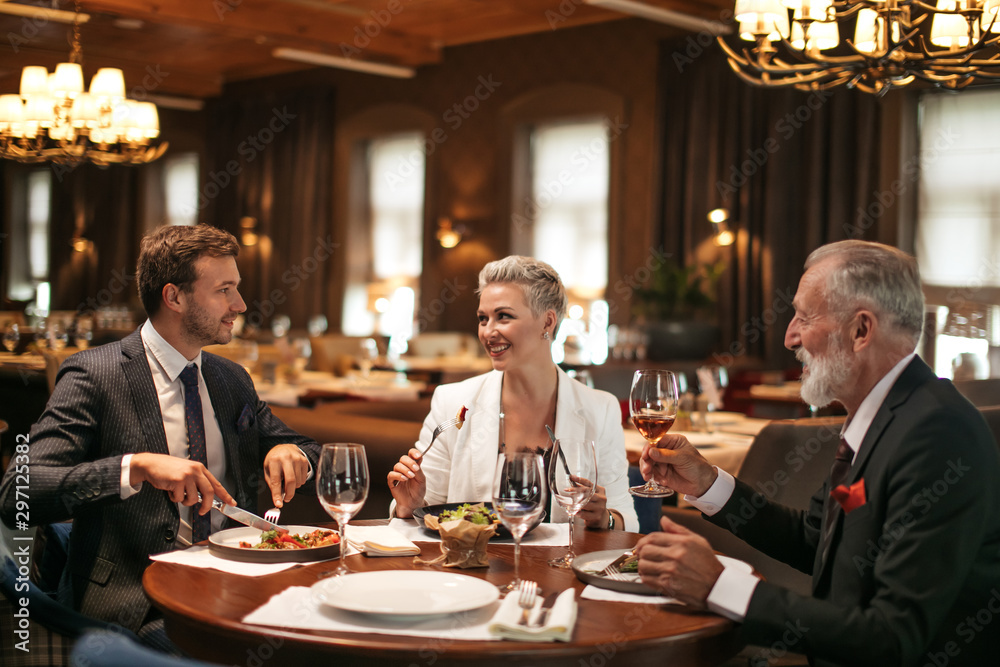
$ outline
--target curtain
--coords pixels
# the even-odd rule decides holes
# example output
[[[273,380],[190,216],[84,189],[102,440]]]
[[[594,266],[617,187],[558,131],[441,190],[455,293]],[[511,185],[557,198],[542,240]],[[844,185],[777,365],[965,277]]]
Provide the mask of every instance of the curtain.
[[[318,86],[305,90],[267,93],[262,97],[227,96],[212,106],[209,116],[209,135],[199,197],[200,220],[230,231],[243,243],[239,260],[242,281],[241,292],[248,306],[246,316],[248,324],[267,327],[274,315],[289,315],[295,328],[303,328],[311,315],[326,313],[334,295],[329,294],[336,266],[342,265],[341,249],[334,244],[332,212],[334,99],[333,88]],[[256,234],[257,242],[251,245],[245,232]]]
[[[763,359],[771,368],[791,365],[793,356],[783,348],[784,332],[792,316],[791,303],[806,255],[819,245],[846,238],[876,238],[878,217],[872,215],[870,204],[877,197],[880,161],[878,131],[882,111],[878,98],[852,90],[806,92],[755,88],[740,81],[728,66],[721,50],[713,44],[699,54],[691,51],[692,40],[661,44],[659,87],[663,179],[657,241],[674,256],[690,262],[704,255],[712,230],[705,216],[717,206],[730,210],[730,225],[738,232],[736,245],[716,249],[728,266],[720,283],[718,308],[723,350],[717,361],[728,364],[745,355]]]

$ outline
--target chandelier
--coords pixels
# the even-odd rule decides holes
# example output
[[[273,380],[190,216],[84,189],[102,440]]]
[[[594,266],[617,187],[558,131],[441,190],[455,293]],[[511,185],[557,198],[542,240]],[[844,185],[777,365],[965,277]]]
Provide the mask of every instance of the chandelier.
[[[26,163],[55,163],[72,167],[84,162],[91,162],[98,165],[147,163],[160,157],[167,148],[167,142],[152,147],[149,142],[160,134],[156,105],[152,103],[126,99],[123,72],[115,68],[100,68],[92,79],[89,91],[84,91],[78,20],[73,23],[72,47],[68,62],[58,64],[53,73],[42,66],[25,66],[22,71],[19,95],[9,94],[0,95],[0,157]]]
[[[735,14],[741,38],[755,43],[753,47],[735,50],[719,36],[718,40],[732,69],[743,80],[753,85],[768,87],[792,87],[802,90],[821,90],[843,85],[880,95],[918,80],[949,89],[962,89],[975,79],[1000,79],[1000,67],[996,47],[1000,41],[999,0],[937,0],[936,7],[917,0],[736,0]],[[854,37],[842,40],[842,31]]]

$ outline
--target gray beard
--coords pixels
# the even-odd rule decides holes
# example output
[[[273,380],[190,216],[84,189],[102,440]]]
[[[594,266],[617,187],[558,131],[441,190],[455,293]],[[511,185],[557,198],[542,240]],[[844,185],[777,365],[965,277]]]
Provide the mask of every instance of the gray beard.
[[[838,342],[834,344],[830,351],[823,357],[817,357],[810,355],[802,348],[797,351],[796,356],[799,361],[804,363],[809,367],[809,372],[803,380],[800,392],[801,398],[807,403],[818,408],[822,408],[827,406],[837,399],[837,394],[845,385],[850,378],[851,370],[850,366]]]

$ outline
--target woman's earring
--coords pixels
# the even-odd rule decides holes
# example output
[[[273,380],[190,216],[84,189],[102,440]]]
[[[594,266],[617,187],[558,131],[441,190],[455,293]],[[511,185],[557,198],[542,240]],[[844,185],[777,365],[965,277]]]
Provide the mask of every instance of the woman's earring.
[[[544,331],[542,335],[542,338],[545,340],[550,340],[550,335],[548,331]]]

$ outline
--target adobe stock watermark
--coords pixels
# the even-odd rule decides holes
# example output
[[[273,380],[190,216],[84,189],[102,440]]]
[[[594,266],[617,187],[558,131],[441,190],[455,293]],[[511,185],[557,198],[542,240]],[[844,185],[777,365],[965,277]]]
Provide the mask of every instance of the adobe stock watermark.
[[[495,80],[493,74],[478,75],[474,86],[468,95],[448,107],[441,115],[442,120],[453,132],[457,132],[468,119],[502,86],[503,82]],[[435,152],[438,147],[446,142],[450,137],[443,127],[437,125],[423,140],[423,146],[419,149],[414,149],[404,157],[400,158],[395,169],[386,172],[383,176],[393,191],[408,178],[414,175],[419,167]]]
[[[13,53],[18,54],[22,46],[28,43],[39,35],[42,30],[49,24],[49,10],[62,9],[66,3],[60,2],[52,2],[50,7],[34,7],[37,11],[30,16],[21,17],[19,32],[9,31],[7,35],[7,41]]]
[[[781,659],[794,648],[811,629],[797,619],[794,623],[787,620],[784,625],[785,629],[782,633],[780,638],[767,647],[760,650],[749,659],[749,667],[768,667],[772,660]]]
[[[209,181],[200,190],[195,210],[201,211],[225,189],[229,186],[233,179],[241,173],[245,165],[251,162],[274,141],[276,136],[288,128],[298,115],[289,112],[286,105],[280,109],[273,107],[271,116],[265,125],[239,143],[237,147],[237,153],[243,160],[230,159],[220,171],[211,171],[208,176]],[[187,211],[190,215],[196,211]]]
[[[341,42],[339,46],[343,57],[350,57],[361,55],[362,51],[371,45],[372,41],[378,38],[390,24],[395,16],[401,13],[404,9],[404,3],[400,0],[388,0],[383,8],[371,9],[362,24],[354,27],[354,37],[351,44]],[[406,0],[408,4],[413,0]]]
[[[715,44],[716,37],[726,34],[731,31],[734,15],[732,10],[726,9],[720,12],[718,20],[708,21],[705,28],[694,35],[688,37],[681,48],[674,51],[671,56],[673,62],[679,73],[683,73],[684,69],[705,53],[708,48]]]
[[[446,310],[447,306],[453,304],[461,295],[469,290],[471,285],[460,283],[457,278],[446,278],[441,289],[436,297],[420,308],[417,314],[416,332],[423,332]]]
[[[716,180],[716,189],[723,200],[727,201],[761,169],[775,153],[781,149],[782,145],[775,137],[769,136],[760,147],[746,149],[747,158],[738,164],[731,165],[728,181]],[[826,90],[818,90],[810,93],[806,100],[793,111],[787,113],[774,123],[774,131],[785,141],[789,140],[812,119],[815,113],[833,97],[833,92]]]
[[[613,314],[618,311],[620,303],[631,301],[637,289],[644,287],[649,281],[654,273],[673,257],[672,253],[667,252],[661,245],[659,248],[649,247],[645,260],[629,274],[616,280],[613,287],[613,296],[608,299],[609,305],[609,313]]]
[[[742,357],[748,353],[748,345],[756,344],[777,321],[779,315],[785,313],[791,308],[795,293],[794,288],[786,287],[775,290],[775,297],[771,305],[758,316],[753,316],[742,324],[739,330],[740,340],[736,340],[731,343],[727,351],[720,353],[713,353],[713,358],[717,364],[726,367],[731,367],[737,357]]]
[[[901,166],[901,176],[893,181],[888,188],[872,192],[872,202],[865,208],[857,208],[855,224],[844,223],[843,229],[850,238],[859,238],[879,220],[913,184],[919,180],[922,167],[937,161],[941,154],[954,145],[959,135],[950,127],[939,131],[933,142],[926,151],[922,150],[920,154],[910,158]]]
[[[511,222],[518,231],[530,226],[540,211],[548,208],[564,193],[566,188],[574,183],[580,174],[584,173],[596,160],[604,158],[608,153],[612,144],[630,127],[618,115],[611,119],[604,119],[606,133],[604,137],[595,137],[575,149],[567,161],[572,168],[560,170],[556,176],[542,184],[540,188],[525,198],[522,210],[511,214]]]
[[[959,483],[972,468],[962,463],[961,458],[947,462],[947,468],[937,480],[925,487],[911,498],[907,508],[893,521],[885,525],[882,533],[877,540],[869,539],[866,544],[867,548],[864,555],[854,555],[852,560],[859,574],[863,575],[867,569],[874,568],[877,559],[886,551],[899,542],[916,523],[919,517],[928,514],[934,506],[943,499],[950,489]]]
[[[989,629],[993,622],[1000,613],[1000,590],[994,587],[989,592],[989,596],[983,605],[974,615],[970,615],[956,625],[955,634],[964,641],[966,645],[971,644],[981,633],[989,631],[996,632],[995,628]],[[947,667],[953,659],[961,654],[963,646],[955,641],[948,641],[941,647],[942,651],[928,651],[927,656],[928,661],[922,667]]]

